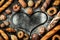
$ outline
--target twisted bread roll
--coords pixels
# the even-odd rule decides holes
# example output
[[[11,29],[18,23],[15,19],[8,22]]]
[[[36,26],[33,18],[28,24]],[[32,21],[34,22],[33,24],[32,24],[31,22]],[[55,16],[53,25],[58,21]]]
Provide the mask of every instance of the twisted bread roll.
[[[56,16],[54,19],[53,17],[53,19],[48,26],[47,29],[48,30],[52,29],[60,19],[60,11],[59,11]]]
[[[46,0],[42,6],[41,9],[44,13],[46,9],[49,5],[51,1],[52,0]]]

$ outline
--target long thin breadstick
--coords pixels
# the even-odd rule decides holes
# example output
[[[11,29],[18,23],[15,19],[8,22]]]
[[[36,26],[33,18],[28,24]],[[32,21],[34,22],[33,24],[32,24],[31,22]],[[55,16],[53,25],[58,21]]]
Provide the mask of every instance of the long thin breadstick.
[[[1,7],[0,8],[0,12],[1,12],[11,4],[13,0],[9,0]]]
[[[8,34],[4,34],[6,33],[2,30],[0,30],[0,33],[5,40],[9,40],[8,36],[6,35]]]
[[[25,8],[27,5],[25,1],[23,0],[18,0],[18,1],[22,6],[23,7]]]
[[[47,29],[48,30],[52,29],[60,19],[60,11],[59,11],[56,16],[54,19],[53,17],[53,19],[48,26]]]
[[[52,0],[46,0],[42,6],[41,9],[44,13],[46,9],[49,5],[51,1]]]
[[[53,29],[40,39],[41,40],[46,40],[56,33],[59,29],[60,31],[60,25],[57,26]]]
[[[0,6],[3,4],[5,0],[1,0],[0,2]]]

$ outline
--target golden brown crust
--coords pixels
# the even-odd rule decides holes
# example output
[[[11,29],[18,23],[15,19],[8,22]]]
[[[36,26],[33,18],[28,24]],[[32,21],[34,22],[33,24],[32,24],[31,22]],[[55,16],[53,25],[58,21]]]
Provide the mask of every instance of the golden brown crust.
[[[1,12],[11,4],[13,0],[9,0],[1,7],[0,8],[0,12]]]
[[[11,40],[18,40],[18,39],[15,35],[11,35]]]
[[[32,7],[34,4],[33,0],[29,0],[28,2],[28,6]]]
[[[57,9],[54,7],[52,7],[48,9],[47,12],[48,15],[52,16],[57,13]],[[52,11],[52,12],[51,13],[51,11]]]
[[[3,14],[0,16],[0,20],[6,20],[6,16]]]
[[[5,40],[9,40],[9,39],[6,33],[2,30],[0,30],[0,33]]]
[[[38,28],[39,33],[42,34],[44,33],[46,29],[44,29],[46,28],[42,26]]]
[[[18,0],[18,1],[22,6],[23,7],[25,8],[27,5],[25,1],[23,0]]]
[[[12,28],[6,28],[6,31],[9,32],[17,32]]]
[[[28,40],[29,39],[29,35],[25,33],[24,36],[23,40]]]
[[[60,4],[60,0],[55,0],[53,4],[53,5],[58,6]]]
[[[51,0],[46,0],[42,6],[41,9],[44,13],[46,9],[49,5]]]
[[[47,28],[48,31],[53,28],[60,19],[60,10],[55,17],[54,17],[50,23]]]
[[[0,25],[1,28],[5,27],[5,24],[3,23],[1,24]]]
[[[46,2],[45,2],[41,8],[41,9],[44,13],[47,7],[48,6]]]
[[[13,7],[13,10],[16,12],[20,10],[20,5],[19,7],[16,3]]]
[[[57,26],[46,34],[46,35],[41,38],[40,40],[46,40],[56,33],[56,32],[60,30],[60,25]]]
[[[27,14],[31,15],[33,13],[33,9],[31,8],[27,8]]]
[[[7,13],[5,14],[11,14],[11,10],[9,9],[8,8],[5,12]]]
[[[24,37],[24,32],[23,31],[19,31],[17,34],[18,38],[20,39]]]
[[[39,40],[40,38],[38,34],[33,34],[32,36],[32,40]]]
[[[1,0],[0,2],[0,6],[3,4],[5,0]]]
[[[56,40],[54,39],[57,38],[60,40],[60,36],[58,35],[54,35],[52,39],[52,40]]]
[[[7,26],[9,26],[10,23],[7,21],[2,22]]]
[[[0,35],[0,40],[5,40],[1,37]]]
[[[43,0],[39,0],[35,3],[35,7],[33,8],[37,8],[41,2]]]

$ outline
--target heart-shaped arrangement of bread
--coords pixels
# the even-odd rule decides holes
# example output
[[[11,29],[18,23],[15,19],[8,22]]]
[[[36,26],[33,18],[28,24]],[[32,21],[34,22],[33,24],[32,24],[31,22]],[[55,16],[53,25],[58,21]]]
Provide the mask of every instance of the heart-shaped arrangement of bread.
[[[60,0],[0,0],[0,40],[60,40]]]

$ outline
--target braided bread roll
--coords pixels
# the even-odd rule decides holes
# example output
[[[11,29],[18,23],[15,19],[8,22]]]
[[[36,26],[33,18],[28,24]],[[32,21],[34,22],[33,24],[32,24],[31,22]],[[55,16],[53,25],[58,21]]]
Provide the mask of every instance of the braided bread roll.
[[[46,0],[42,6],[41,9],[44,13],[46,9],[49,5],[51,1],[52,0]]]
[[[48,26],[47,29],[48,30],[52,29],[55,25],[60,19],[60,11],[59,11],[56,16],[54,19],[53,17],[53,19]]]

